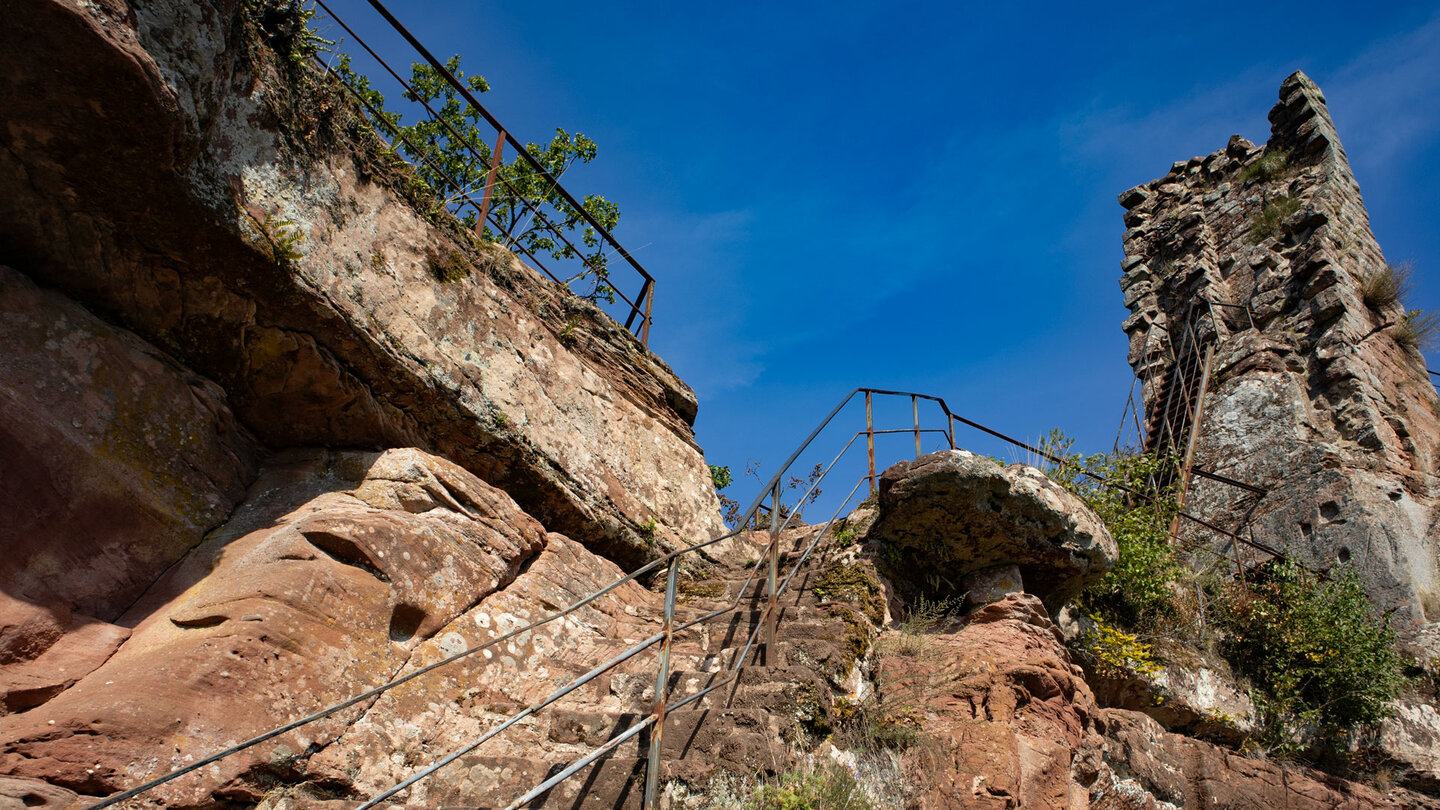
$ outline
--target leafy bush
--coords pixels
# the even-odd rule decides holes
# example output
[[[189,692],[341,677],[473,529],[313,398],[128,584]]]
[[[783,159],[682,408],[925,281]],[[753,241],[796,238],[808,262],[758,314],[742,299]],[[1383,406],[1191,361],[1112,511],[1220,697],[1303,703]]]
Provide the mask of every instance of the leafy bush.
[[[1158,673],[1162,667],[1151,656],[1151,645],[1140,641],[1136,635],[1130,634],[1108,624],[1097,613],[1090,616],[1095,625],[1081,640],[1082,648],[1089,658],[1096,672],[1105,677],[1122,677],[1132,674],[1147,676]]]
[[[1085,610],[1129,627],[1171,618],[1176,616],[1175,594],[1170,585],[1184,571],[1169,541],[1170,527],[1178,513],[1174,490],[1174,459],[1144,454],[1119,453],[1092,456],[1079,461],[1087,468],[1146,497],[1140,497],[1113,486],[1104,485],[1090,477],[1067,473],[1068,486],[1085,500],[1105,524],[1116,541],[1119,552],[1118,562],[1103,578],[1085,590],[1078,601]]]
[[[1271,560],[1251,581],[1231,583],[1227,596],[1221,600],[1218,619],[1226,632],[1221,650],[1235,668],[1255,683],[1264,720],[1271,743],[1283,743],[1293,738],[1296,724],[1317,724],[1324,735],[1334,737],[1354,725],[1377,722],[1389,714],[1389,702],[1396,697],[1403,682],[1401,658],[1394,648],[1395,636],[1386,617],[1377,617],[1354,569],[1346,565],[1336,567],[1327,581],[1289,561]]]
[[[450,211],[473,229],[478,216],[466,197],[479,198],[488,181],[492,159],[488,122],[469,105],[439,71],[427,63],[412,63],[410,89],[401,93],[407,102],[427,104],[436,111],[438,119],[422,115],[412,124],[404,124],[402,112],[386,109],[384,96],[370,85],[369,78],[356,72],[348,55],[341,55],[330,70],[374,111],[367,111],[387,137],[398,132],[393,145]],[[598,233],[546,177],[519,156],[500,166],[489,213],[490,220],[499,225],[499,233],[490,227],[492,222],[480,223],[482,237],[537,256],[545,253],[556,259],[580,258],[586,268],[565,282],[587,280],[591,287],[583,297],[593,301],[615,301],[607,270],[608,253]],[[595,143],[584,135],[559,128],[546,146],[528,142],[526,149],[552,177],[558,178],[576,163],[590,163],[599,152]],[[585,212],[608,231],[616,226],[620,213],[617,204],[596,195],[587,195],[580,203]],[[458,54],[445,61],[445,67],[472,93],[485,93],[491,88],[483,76],[465,75]],[[561,241],[557,233],[572,235]]]
[[[1257,244],[1278,233],[1279,226],[1288,217],[1300,210],[1302,204],[1300,199],[1282,196],[1270,201],[1263,207],[1262,211],[1251,220],[1251,231],[1249,237],[1251,242]]]
[[[1099,671],[1151,673],[1157,670],[1149,646],[1127,631],[1140,627],[1160,636],[1177,637],[1180,621],[1190,613],[1209,614],[1210,639],[1238,673],[1252,680],[1271,750],[1293,750],[1299,728],[1314,724],[1325,738],[1337,740],[1352,726],[1376,722],[1386,716],[1403,682],[1402,662],[1387,618],[1377,616],[1354,569],[1340,565],[1327,580],[1292,563],[1272,559],[1250,580],[1195,587],[1197,595],[1209,597],[1210,606],[1186,606],[1177,595],[1194,578],[1169,544],[1169,528],[1176,515],[1174,484],[1175,460],[1142,454],[1115,454],[1077,458],[1052,474],[1087,501],[1117,540],[1120,560],[1103,578],[1080,595],[1079,603],[1098,625],[1084,645]],[[1150,497],[1140,498],[1077,473],[1078,464]]]
[[[712,484],[717,492],[725,489],[733,483],[733,476],[729,466],[709,465],[709,469],[712,477]]]
[[[309,24],[316,12],[312,4],[309,8],[300,0],[243,0],[243,10],[254,22],[265,41],[273,50],[293,64],[302,64],[334,43],[319,36]]]

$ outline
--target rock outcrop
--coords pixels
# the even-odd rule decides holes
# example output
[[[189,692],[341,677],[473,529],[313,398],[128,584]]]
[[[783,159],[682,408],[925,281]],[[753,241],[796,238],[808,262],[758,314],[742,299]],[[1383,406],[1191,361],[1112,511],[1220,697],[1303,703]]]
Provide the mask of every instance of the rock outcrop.
[[[444,460],[413,450],[394,450],[379,454],[322,451],[278,458],[266,469],[237,513],[160,579],[120,622],[135,628],[129,641],[100,667],[51,700],[7,722],[0,737],[0,765],[12,776],[39,778],[77,792],[103,796],[388,680],[408,660],[414,646],[516,579],[521,565],[554,540],[503,493]],[[229,758],[220,767],[222,782],[266,765],[250,756]],[[297,752],[335,735],[334,721],[307,728],[293,744]]]
[[[1127,209],[1122,287],[1132,315],[1125,323],[1132,365],[1145,388],[1147,414],[1163,411],[1167,374],[1196,357],[1179,357],[1182,330],[1190,323],[1216,351],[1195,447],[1196,466],[1267,490],[1262,498],[1214,480],[1196,478],[1187,497],[1187,511],[1320,568],[1347,561],[1359,568],[1371,596],[1416,638],[1440,617],[1440,571],[1437,567],[1437,454],[1440,450],[1440,403],[1408,327],[1403,303],[1373,287],[1390,271],[1370,229],[1359,191],[1319,88],[1299,72],[1285,80],[1271,115],[1272,136],[1262,150],[1237,135],[1223,151],[1177,163],[1166,176],[1123,193],[1119,201]],[[1226,539],[1189,526],[1186,534],[1233,554]],[[1260,553],[1241,548],[1242,559],[1252,563]]]
[[[1002,466],[992,460],[963,450],[947,450],[919,457],[914,462],[902,462],[884,471],[879,484],[879,514],[866,539],[882,547],[886,567],[897,570],[897,580],[926,586],[933,592],[940,581],[949,583],[949,590],[984,592],[998,598],[1008,591],[1021,590],[1039,596],[1053,613],[1112,566],[1118,554],[1117,546],[1100,520],[1081,500],[1034,468],[1024,465]],[[1018,577],[1006,570],[1015,567]]]
[[[980,609],[959,624],[898,643],[902,630],[889,630],[877,641],[882,686],[919,711],[920,741],[905,752],[901,761],[917,792],[920,807],[1127,810],[1166,810],[1172,808],[1440,808],[1440,800],[1403,790],[1381,791],[1304,768],[1245,757],[1217,745],[1168,732],[1147,714],[1100,707],[1043,604],[1030,594],[1013,594]]]
[[[0,589],[13,598],[43,604],[53,603],[103,622],[114,622],[161,574],[229,515],[254,477],[260,449],[230,413],[223,390],[127,332],[108,325],[62,295],[40,289],[16,271],[0,265],[0,342],[6,349],[0,372],[0,483],[0,548]]]
[[[0,33],[0,103],[7,110],[0,159],[0,260],[135,333],[225,390],[239,423],[269,448],[320,446],[369,448],[414,446],[439,453],[510,493],[544,524],[630,566],[664,549],[723,531],[707,468],[690,432],[697,405],[688,387],[621,327],[495,247],[476,241],[387,157],[383,143],[323,75],[274,51],[245,3],[24,1],[7,6],[7,24]]]

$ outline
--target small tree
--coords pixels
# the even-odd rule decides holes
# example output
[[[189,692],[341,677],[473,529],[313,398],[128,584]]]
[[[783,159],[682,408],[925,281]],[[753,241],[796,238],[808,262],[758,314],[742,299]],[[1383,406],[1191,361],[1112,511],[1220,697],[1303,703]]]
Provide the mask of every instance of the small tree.
[[[614,301],[614,290],[609,283],[606,251],[599,232],[566,200],[554,182],[577,162],[590,163],[597,155],[597,145],[583,134],[557,128],[555,137],[543,147],[531,142],[526,147],[551,177],[547,177],[519,155],[501,165],[491,198],[490,219],[479,231],[485,239],[557,259],[580,258],[585,268],[565,282],[589,281],[586,299]],[[339,58],[332,70],[380,115],[382,128],[399,133],[394,146],[453,213],[473,229],[478,215],[466,198],[478,199],[483,195],[491,167],[492,151],[483,132],[490,128],[478,111],[469,105],[439,71],[427,63],[413,63],[409,89],[402,94],[406,102],[427,104],[437,115],[424,114],[407,126],[400,112],[385,109],[385,97],[370,86],[368,78],[355,72],[348,54]],[[598,195],[587,195],[580,206],[606,231],[615,227],[620,213],[617,205]],[[475,94],[491,89],[484,77],[465,74],[456,55],[445,62],[446,69]],[[556,234],[567,234],[569,244]]]

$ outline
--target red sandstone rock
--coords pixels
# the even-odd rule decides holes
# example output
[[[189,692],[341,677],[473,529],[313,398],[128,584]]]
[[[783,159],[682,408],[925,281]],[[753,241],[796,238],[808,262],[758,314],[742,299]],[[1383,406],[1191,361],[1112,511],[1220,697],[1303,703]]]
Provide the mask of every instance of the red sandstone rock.
[[[1166,732],[1155,720],[1136,712],[1098,708],[1079,668],[1072,663],[1059,632],[1037,598],[1013,594],[976,612],[962,625],[907,642],[908,654],[898,654],[891,633],[880,638],[882,687],[901,702],[912,701],[923,713],[923,740],[904,755],[905,766],[919,793],[920,808],[1091,808],[1095,810],[1169,810],[1173,808],[1440,808],[1440,801],[1399,789],[1388,793],[1304,768],[1249,758],[1213,744]]]
[[[894,573],[900,586],[931,587],[921,579],[939,575],[958,591],[965,577],[995,566],[1017,566],[1025,591],[1039,596],[1053,613],[1088,584],[1103,575],[1117,559],[1117,546],[1104,525],[1083,501],[1032,467],[1022,465],[1000,466],[990,459],[962,450],[949,450],[929,454],[891,466],[881,477],[879,489],[879,516],[866,534],[867,540],[897,549],[903,562]]]
[[[724,531],[709,472],[690,430],[697,410],[693,392],[626,330],[497,247],[478,243],[389,167],[380,141],[333,88],[312,99],[290,75],[296,67],[250,38],[243,3],[16,0],[0,29],[0,105],[6,112],[0,140],[0,239],[22,262],[21,270],[117,321],[223,386],[241,422],[268,446],[421,447],[443,455],[510,493],[547,526],[631,566],[665,548],[711,538]],[[436,255],[469,271],[468,277],[443,284],[432,269]],[[276,230],[295,234],[294,258],[276,259]],[[65,71],[52,70],[55,53],[67,53]]]
[[[316,452],[281,459],[263,474],[236,515],[155,585],[125,619],[136,624],[134,635],[111,660],[39,708],[7,718],[0,736],[0,766],[11,776],[41,779],[78,792],[97,794],[127,787],[386,680],[407,662],[416,646],[484,597],[514,580],[520,566],[545,544],[543,529],[502,494],[449,462],[411,449],[376,454]],[[306,727],[273,746],[228,760],[199,782],[178,782],[157,794],[172,802],[207,795],[215,783],[248,771],[283,768],[287,756],[331,739],[352,715]]]
[[[103,621],[115,621],[157,577],[230,513],[253,477],[257,448],[227,409],[224,392],[126,331],[110,326],[59,294],[41,289],[15,271],[0,266],[0,344],[6,348],[0,367],[0,528],[0,586],[9,596],[46,604],[58,602]]]
[[[1073,775],[1093,773],[1095,765],[1087,757],[1099,747],[1092,720],[1097,709],[1079,668],[1070,662],[1060,635],[1039,599],[1027,594],[1012,594],[975,612],[962,628],[926,636],[918,654],[884,656],[882,686],[903,703],[914,701],[922,713],[922,728],[927,742],[906,753],[906,769],[921,788],[920,807],[992,808],[1018,807],[1061,808],[1083,806],[1088,782]],[[882,635],[879,649],[886,650],[887,638]]]

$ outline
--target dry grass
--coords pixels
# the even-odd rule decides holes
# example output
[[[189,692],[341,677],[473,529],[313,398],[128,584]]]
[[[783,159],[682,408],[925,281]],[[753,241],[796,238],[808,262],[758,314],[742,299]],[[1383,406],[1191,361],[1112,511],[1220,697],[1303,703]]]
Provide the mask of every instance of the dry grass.
[[[1421,352],[1434,350],[1440,343],[1440,314],[1417,310],[1409,310],[1393,328],[1393,336],[1397,343],[1404,348]]]
[[[1291,152],[1287,149],[1277,149],[1272,151],[1267,149],[1260,157],[1240,171],[1238,179],[1242,184],[1255,179],[1266,181],[1282,176],[1288,172],[1291,168],[1289,161]]]
[[[1282,222],[1301,208],[1302,204],[1298,198],[1284,197],[1279,197],[1266,204],[1260,213],[1251,220],[1250,242],[1257,244],[1274,235],[1278,235],[1280,226]]]
[[[1408,296],[1412,286],[1412,267],[1407,265],[1388,265],[1361,278],[1361,293],[1365,304],[1373,310],[1378,310],[1393,304]]]

